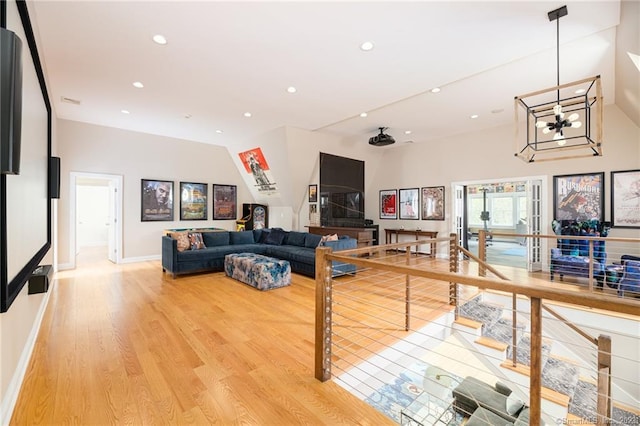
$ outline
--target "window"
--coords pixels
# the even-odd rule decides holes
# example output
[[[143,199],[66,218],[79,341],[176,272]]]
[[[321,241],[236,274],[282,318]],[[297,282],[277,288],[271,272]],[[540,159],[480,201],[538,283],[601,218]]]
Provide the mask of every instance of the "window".
[[[501,227],[512,227],[515,225],[514,218],[514,197],[510,196],[497,196],[491,198],[491,208],[487,207],[491,213],[491,220],[490,222],[492,226]]]

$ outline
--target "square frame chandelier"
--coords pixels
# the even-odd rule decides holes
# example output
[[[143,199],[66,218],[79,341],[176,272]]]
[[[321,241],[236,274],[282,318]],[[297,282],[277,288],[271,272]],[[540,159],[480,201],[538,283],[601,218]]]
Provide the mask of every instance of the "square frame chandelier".
[[[603,108],[601,78],[597,76],[561,85],[559,81],[559,18],[567,15],[567,8],[564,6],[548,13],[549,21],[557,20],[557,86],[515,97],[514,104],[516,135],[516,156],[526,162],[558,160],[585,157],[602,156],[602,134]],[[526,145],[520,142],[522,133],[526,133]]]

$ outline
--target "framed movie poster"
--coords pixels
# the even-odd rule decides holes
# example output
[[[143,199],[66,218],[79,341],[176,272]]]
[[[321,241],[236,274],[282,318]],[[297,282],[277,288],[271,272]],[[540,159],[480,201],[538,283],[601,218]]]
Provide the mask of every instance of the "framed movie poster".
[[[409,189],[399,189],[399,201],[400,219],[419,220],[419,188],[411,188]]]
[[[611,209],[612,213],[611,218],[613,227],[628,228],[640,228],[640,170],[628,170],[624,171],[611,171]]]
[[[554,204],[554,219],[559,220],[575,220],[580,221],[596,219],[602,222],[604,219],[604,172],[593,173],[553,176]]]
[[[141,221],[173,221],[173,181],[142,179],[141,182]]]
[[[316,203],[318,200],[318,194],[317,192],[318,188],[317,184],[311,184],[313,185],[309,185],[308,194],[308,202],[311,203]]]
[[[380,190],[379,200],[380,204],[380,219],[397,219],[397,190],[393,189],[394,190]]]
[[[180,220],[207,220],[207,206],[208,184],[200,183],[194,183],[180,182]]]
[[[236,220],[237,210],[237,187],[234,185],[223,185],[213,184],[213,192],[212,196],[213,200],[213,220]]]
[[[445,190],[444,186],[437,186],[435,187],[422,187],[422,220],[445,220]]]

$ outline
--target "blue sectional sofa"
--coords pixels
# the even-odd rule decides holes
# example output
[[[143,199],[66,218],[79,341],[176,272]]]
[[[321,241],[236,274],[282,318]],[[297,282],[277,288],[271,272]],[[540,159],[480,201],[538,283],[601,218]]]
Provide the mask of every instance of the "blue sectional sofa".
[[[320,244],[331,247],[333,251],[357,248],[357,239],[342,236],[338,241],[327,241],[321,242],[322,236],[304,232],[286,231],[275,228],[236,232],[224,231],[201,232],[201,244],[192,245],[183,250],[184,243],[180,251],[178,242],[188,231],[162,236],[162,262],[163,272],[170,272],[174,278],[179,274],[214,271],[223,271],[225,255],[235,253],[254,253],[289,261],[292,272],[302,274],[311,277],[315,277],[315,250]],[[356,273],[355,265],[333,261],[333,276]],[[194,242],[194,237],[196,233],[192,232],[190,241]]]

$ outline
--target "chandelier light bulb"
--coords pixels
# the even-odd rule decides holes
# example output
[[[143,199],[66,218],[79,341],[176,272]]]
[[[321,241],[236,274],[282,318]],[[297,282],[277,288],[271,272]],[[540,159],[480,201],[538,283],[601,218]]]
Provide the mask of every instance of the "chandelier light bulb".
[[[568,118],[568,120],[572,122],[578,119],[579,118],[579,114],[575,113],[571,114]]]
[[[574,121],[570,123],[572,128],[580,128],[582,126],[582,122],[578,121]]]
[[[539,128],[546,128],[548,125],[548,123],[543,121],[537,121],[536,123],[536,127]]]
[[[551,130],[547,127],[545,127],[542,132],[544,133],[542,134],[547,134],[551,132]]]

